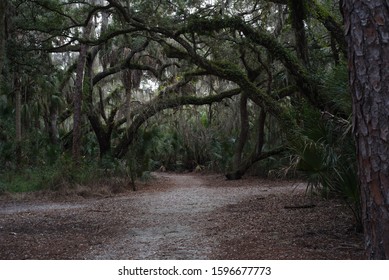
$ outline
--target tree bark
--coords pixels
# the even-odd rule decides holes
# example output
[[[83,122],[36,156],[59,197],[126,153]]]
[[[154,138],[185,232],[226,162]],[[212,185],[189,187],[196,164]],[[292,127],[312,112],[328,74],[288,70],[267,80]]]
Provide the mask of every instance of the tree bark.
[[[3,0],[4,1],[0,1],[0,95],[3,94],[4,87],[4,82],[3,71],[5,60],[6,54],[5,50],[6,34],[5,26],[6,26],[5,22],[6,18],[5,13],[6,15],[6,7],[7,1]]]
[[[73,100],[73,135],[72,154],[74,162],[79,162],[81,151],[81,119],[82,97],[83,87],[84,71],[85,59],[87,50],[87,46],[83,44],[80,51],[76,73],[76,77],[74,93]]]
[[[233,170],[238,170],[241,164],[243,150],[248,138],[249,132],[249,117],[247,107],[248,98],[246,93],[242,93],[240,97],[240,132],[238,140],[235,148],[235,152],[233,158]],[[234,177],[230,179],[240,179],[243,174],[236,174],[237,176],[231,176]],[[233,173],[229,174],[233,175]]]
[[[237,165],[232,172],[225,175],[228,180],[237,180],[241,178],[252,165],[259,161],[267,158],[271,156],[279,154],[285,151],[285,148],[281,147],[269,152],[261,152],[264,144],[266,114],[265,110],[261,109],[257,121],[257,127],[258,131],[257,134],[257,142],[255,148],[251,154],[245,160],[241,160],[238,167]]]
[[[73,98],[73,133],[72,154],[73,160],[76,164],[79,162],[81,154],[81,138],[82,104],[83,87],[85,66],[87,56],[88,46],[84,44],[81,44],[80,49],[79,57],[77,62],[76,75],[75,88]],[[91,29],[91,24],[89,23],[84,31],[84,37],[88,39]]]
[[[22,105],[21,98],[21,85],[20,78],[16,76],[15,81],[15,115],[16,145],[15,149],[16,157],[16,163],[18,167],[21,163],[22,157],[22,124],[21,109]]]
[[[266,111],[263,109],[261,109],[258,117],[257,124],[258,130],[257,137],[257,141],[255,151],[255,153],[259,155],[262,151],[265,141],[265,128],[266,116]]]
[[[90,52],[86,59],[86,62],[84,68],[84,84],[83,88],[84,96],[84,108],[86,108],[86,113],[89,121],[98,141],[100,154],[100,160],[106,155],[110,153],[111,147],[111,136],[114,126],[114,118],[118,109],[116,108],[111,111],[109,118],[106,117],[105,112],[104,101],[102,95],[102,90],[103,89],[99,88],[99,95],[100,99],[99,104],[99,109],[94,108],[93,101],[93,90],[94,86],[92,77],[93,75],[93,62],[97,54],[97,49],[95,49]],[[103,120],[101,120],[100,117],[101,116]],[[106,123],[104,125],[103,121]]]
[[[131,70],[127,69],[122,71],[122,82],[125,89],[125,96],[124,111],[127,121],[127,127],[130,126],[131,122],[130,113],[131,109],[130,104],[131,102],[133,85],[132,80],[132,75]]]
[[[280,147],[267,152],[263,152],[256,154],[257,153],[252,153],[252,155],[246,158],[239,167],[239,168],[232,173],[226,174],[226,178],[229,180],[237,180],[241,178],[249,169],[252,166],[256,163],[260,161],[268,158],[274,156],[279,155],[283,153],[288,150],[284,147]]]
[[[346,36],[348,44],[349,70],[349,79],[353,98],[354,130],[357,149],[358,169],[361,190],[362,216],[364,230],[366,254],[369,259],[389,259],[389,121],[389,2],[382,0],[358,1],[343,0],[343,10]]]
[[[297,54],[299,58],[305,66],[309,66],[308,45],[305,30],[305,25],[304,21],[306,18],[306,12],[305,1],[297,0],[290,0],[289,5],[291,9],[291,16],[292,26],[294,30],[295,36]]]

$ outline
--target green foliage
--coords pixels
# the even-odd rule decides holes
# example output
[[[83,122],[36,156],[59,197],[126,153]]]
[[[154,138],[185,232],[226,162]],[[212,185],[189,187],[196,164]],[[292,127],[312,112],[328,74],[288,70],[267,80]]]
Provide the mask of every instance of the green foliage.
[[[26,191],[42,189],[59,189],[64,184],[82,184],[103,176],[124,176],[133,179],[150,177],[150,172],[163,167],[173,171],[194,170],[200,166],[213,171],[225,172],[231,165],[240,129],[239,104],[234,97],[203,107],[187,106],[166,110],[151,118],[143,109],[163,98],[155,88],[171,88],[188,79],[191,90],[177,89],[177,95],[194,94],[198,97],[210,96],[237,87],[259,103],[267,114],[263,151],[284,145],[289,138],[294,170],[308,181],[310,190],[327,196],[338,195],[346,199],[354,211],[358,213],[359,194],[356,180],[354,144],[350,135],[348,118],[351,113],[351,102],[347,87],[347,70],[345,65],[333,66],[334,47],[329,43],[329,31],[321,21],[334,13],[329,1],[322,1],[326,9],[315,8],[315,3],[287,1],[302,5],[286,10],[284,5],[276,5],[270,1],[210,1],[190,0],[168,1],[113,1],[111,5],[122,5],[122,9],[97,7],[94,5],[108,5],[107,1],[63,1],[55,0],[21,1],[9,1],[13,9],[8,23],[7,66],[4,72],[8,82],[0,98],[0,164],[1,170],[0,191]],[[87,19],[92,23],[90,54],[92,75],[108,74],[96,83],[90,83],[85,76],[84,91],[84,114],[89,113],[89,121],[83,117],[82,145],[83,161],[75,167],[70,157],[64,156],[71,146],[72,124],[72,97],[77,56],[78,38]],[[100,128],[113,150],[121,143],[125,124],[130,126],[143,116],[146,120],[133,130],[136,136],[125,159],[116,159],[107,155],[98,162],[99,148],[97,135]],[[296,17],[306,28],[311,68],[306,68],[296,55],[291,23],[284,19]],[[15,90],[21,90],[23,121],[22,165],[18,166],[15,162],[15,129],[14,102]],[[243,151],[244,158],[255,151],[258,138],[256,126],[259,108],[249,101],[249,135]],[[282,163],[277,158],[269,158],[255,165],[257,174],[264,175]],[[50,139],[50,125],[53,115],[60,135],[57,142]],[[279,100],[272,94],[294,86],[299,89]],[[321,113],[305,104],[305,98],[315,99],[315,95],[320,96],[313,104],[328,112]],[[124,87],[122,69],[131,73]],[[44,51],[57,46],[64,46],[53,53]],[[93,123],[95,134],[91,126],[91,115],[96,118]],[[124,59],[129,54],[133,56],[123,65]],[[143,74],[135,80],[135,71]],[[302,131],[290,131],[299,125]],[[132,20],[125,19],[127,10]],[[108,26],[102,25],[104,15]],[[132,53],[143,45],[142,51]],[[301,142],[301,134],[306,138]]]
[[[56,162],[52,164],[42,164],[38,166],[33,166],[21,169],[7,170],[3,170],[0,174],[0,192],[28,192],[42,190],[59,190],[64,187],[71,187],[77,185],[75,184],[84,185],[89,184],[105,178],[125,175],[125,168],[121,161],[110,159],[106,159],[101,162],[94,160],[88,160],[84,159],[80,164],[75,166],[70,156],[66,155],[63,155],[58,158]]]
[[[7,99],[5,95],[0,95],[0,116],[1,114],[0,123],[0,169],[4,169],[8,165],[12,163],[14,159],[14,154],[15,148],[14,141],[10,141],[14,133],[14,121],[11,108],[7,105]]]
[[[302,133],[306,136],[306,141],[290,143],[291,153],[294,155],[292,161],[292,169],[308,183],[308,190],[312,193],[317,193],[326,197],[337,196],[343,198],[350,207],[354,215],[358,228],[361,224],[361,215],[359,186],[357,179],[357,173],[354,142],[350,132],[350,123],[342,121],[332,116],[328,119],[323,115],[316,111],[306,107],[302,115],[303,119]]]
[[[323,85],[321,89],[326,94],[328,95],[330,100],[334,100],[337,101],[333,103],[334,108],[330,108],[335,112],[340,111],[346,113],[349,117],[352,113],[352,104],[351,95],[349,91],[348,80],[348,74],[347,65],[344,63],[333,67],[325,73],[323,75]]]
[[[136,172],[138,178],[146,171],[153,171],[163,166],[171,170],[178,170],[182,164],[184,151],[182,142],[177,133],[167,126],[158,126],[154,125],[146,129],[140,131],[135,142],[133,144],[130,149],[129,156],[130,165]]]

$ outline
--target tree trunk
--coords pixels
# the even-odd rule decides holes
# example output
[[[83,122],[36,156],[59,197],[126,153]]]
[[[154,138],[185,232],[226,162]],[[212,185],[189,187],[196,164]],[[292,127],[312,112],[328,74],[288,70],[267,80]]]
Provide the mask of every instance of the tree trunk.
[[[125,89],[125,98],[124,109],[124,113],[126,117],[127,123],[127,127],[129,127],[131,123],[131,119],[130,115],[131,109],[130,105],[131,101],[132,93],[132,75],[131,70],[127,69],[122,71],[122,78],[121,76],[122,83]],[[125,55],[126,56],[128,55],[128,51]]]
[[[6,54],[5,50],[6,34],[5,26],[6,26],[5,22],[6,18],[5,16],[6,12],[6,5],[7,1],[3,0],[4,1],[0,1],[0,95],[2,95],[5,87],[4,82],[3,71],[5,60]]]
[[[57,145],[59,140],[59,133],[57,124],[58,118],[58,113],[57,109],[52,109],[50,110],[49,121],[49,133],[50,141],[53,145]]]
[[[237,144],[236,143],[235,152],[233,158],[233,170],[238,170],[241,164],[243,150],[248,138],[249,130],[249,125],[247,105],[248,99],[247,94],[243,93],[241,96],[240,101],[240,123],[241,121],[240,133]],[[228,179],[236,180],[241,178],[243,174],[233,172],[226,175]]]
[[[19,79],[21,78],[17,77],[15,80],[15,115],[16,145],[15,149],[16,157],[16,163],[18,167],[21,163],[22,155],[22,147],[21,149],[22,141],[22,126],[21,109],[22,105],[21,98],[21,83]]]
[[[93,103],[93,90],[94,86],[92,77],[93,75],[93,62],[97,54],[96,50],[92,50],[87,58],[84,73],[84,99],[87,117],[96,136],[99,146],[99,151],[100,159],[109,154],[111,149],[111,137],[114,126],[114,118],[118,109],[113,109],[110,114],[109,118],[106,117],[103,97],[103,93],[101,88],[99,88],[99,109],[95,110]],[[100,115],[105,122],[105,126],[100,118]]]
[[[98,141],[100,158],[101,159],[106,155],[110,153],[111,149],[111,136],[113,127],[112,123],[107,125],[105,128],[95,113],[88,113],[88,118],[94,132]]]
[[[343,10],[346,36],[348,41],[349,75],[350,84],[353,97],[354,130],[357,149],[358,169],[361,190],[362,208],[362,217],[364,229],[366,253],[369,259],[389,259],[389,121],[389,24],[389,2],[382,0],[359,1],[343,0]]]
[[[226,174],[226,178],[229,180],[237,180],[241,178],[253,164],[261,160],[265,159],[269,157],[283,152],[285,148],[279,148],[272,151],[266,153],[262,153],[262,149],[264,144],[264,133],[266,117],[266,113],[265,110],[261,109],[257,121],[257,127],[258,131],[257,136],[257,142],[255,148],[251,154],[242,163],[242,159],[239,163],[239,165],[235,166],[233,172]]]
[[[76,73],[76,77],[74,93],[73,98],[73,132],[72,155],[73,159],[75,163],[79,162],[81,154],[81,132],[82,110],[82,104],[83,86],[85,66],[88,48],[88,46],[81,43],[79,56],[77,64]],[[84,38],[88,38],[91,30],[91,24],[89,23],[84,31]]]
[[[266,111],[263,109],[261,109],[258,117],[257,124],[258,130],[257,137],[257,141],[255,151],[255,153],[259,155],[262,151],[264,145],[265,139],[265,128],[266,116]]]
[[[79,162],[80,157],[81,153],[81,116],[82,100],[83,84],[84,70],[85,60],[87,49],[87,45],[81,45],[81,48],[79,56],[77,65],[75,86],[73,100],[73,135],[72,154],[74,162]]]
[[[292,25],[294,30],[295,35],[296,47],[298,56],[305,66],[309,65],[308,47],[305,30],[305,25],[304,21],[306,17],[306,12],[305,1],[297,0],[291,0],[289,2],[291,10]]]

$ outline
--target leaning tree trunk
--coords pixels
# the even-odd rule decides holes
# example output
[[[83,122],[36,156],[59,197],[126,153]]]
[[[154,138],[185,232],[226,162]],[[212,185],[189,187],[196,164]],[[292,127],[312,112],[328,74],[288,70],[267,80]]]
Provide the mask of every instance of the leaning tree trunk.
[[[389,117],[389,4],[387,0],[370,0],[358,1],[344,0],[343,5],[343,10],[348,47],[350,79],[350,84],[353,97],[354,128],[357,150],[358,168],[361,191],[362,207],[362,216],[364,229],[366,253],[369,259],[389,259]]]

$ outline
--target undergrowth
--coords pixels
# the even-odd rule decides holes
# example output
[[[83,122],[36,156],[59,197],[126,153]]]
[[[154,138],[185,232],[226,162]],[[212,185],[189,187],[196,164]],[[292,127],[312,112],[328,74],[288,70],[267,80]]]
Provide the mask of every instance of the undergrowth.
[[[0,194],[8,192],[12,193],[27,192],[31,192],[43,190],[52,190],[56,191],[66,187],[71,187],[77,185],[86,185],[112,177],[127,177],[125,166],[119,162],[112,162],[109,164],[97,160],[93,161],[87,160],[81,161],[78,165],[74,165],[70,157],[62,157],[52,165],[44,164],[37,166],[31,166],[15,169],[2,171],[0,174]]]

